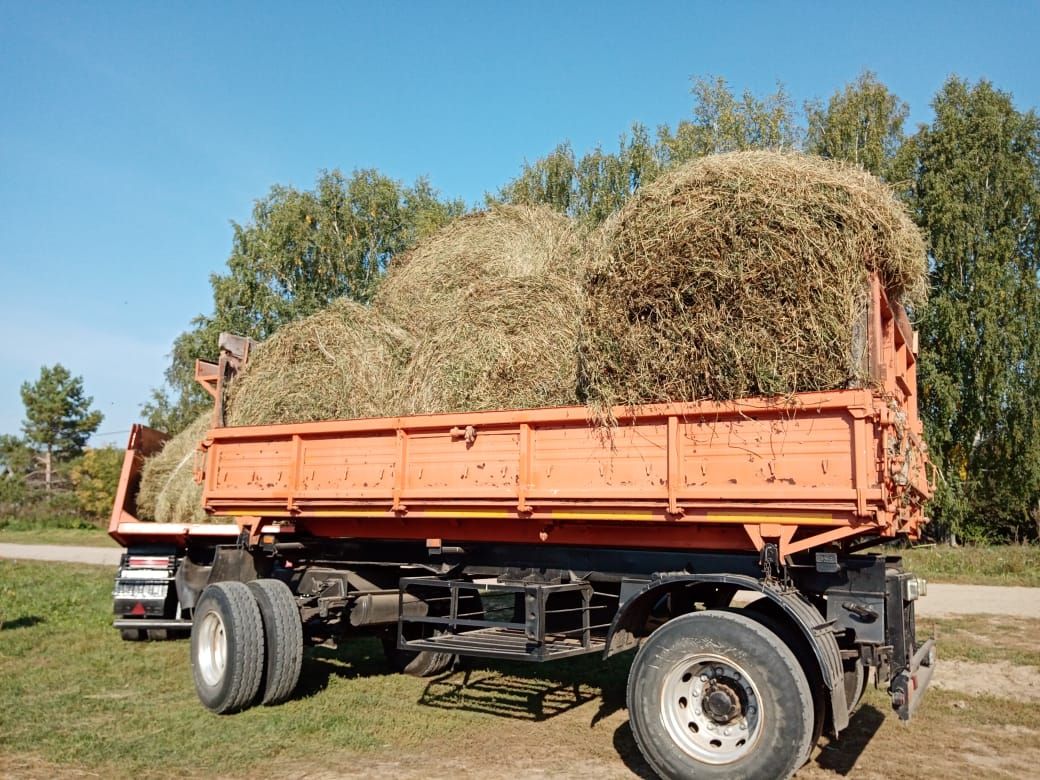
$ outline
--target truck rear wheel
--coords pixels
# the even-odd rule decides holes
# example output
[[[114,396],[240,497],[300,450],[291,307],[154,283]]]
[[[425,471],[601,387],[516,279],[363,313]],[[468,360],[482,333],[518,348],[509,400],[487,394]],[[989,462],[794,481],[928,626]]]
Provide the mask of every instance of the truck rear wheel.
[[[826,689],[811,647],[805,638],[787,619],[777,603],[767,598],[761,598],[745,606],[740,613],[754,620],[781,639],[798,660],[809,684],[813,703],[813,730],[803,763],[808,760],[813,749],[818,743],[822,735],[828,714],[824,694]]]
[[[389,664],[396,672],[418,677],[431,677],[448,670],[452,665],[455,659],[454,654],[440,653],[429,651],[413,651],[403,650],[397,647],[397,636],[395,632],[392,636],[387,636],[382,639],[384,654]]]
[[[856,659],[850,663],[846,663],[844,671],[844,682],[849,713],[850,717],[856,711],[866,691],[869,680],[869,675],[863,665]]]
[[[290,589],[284,582],[274,579],[261,579],[247,583],[260,609],[265,641],[264,669],[260,692],[261,702],[266,705],[278,704],[288,699],[295,689],[301,673],[303,654],[303,636],[300,615],[295,599]]]
[[[263,669],[264,635],[260,609],[250,589],[242,582],[220,582],[206,587],[195,608],[191,641],[191,661],[196,690],[201,701],[211,711],[222,714],[236,712],[250,705],[255,699],[260,687]]]
[[[628,704],[631,729],[642,754],[658,774],[666,778],[789,778],[805,760],[813,730],[813,702],[806,676],[790,649],[762,624],[743,615],[715,610],[683,615],[664,624],[647,639],[633,660],[628,683]]]

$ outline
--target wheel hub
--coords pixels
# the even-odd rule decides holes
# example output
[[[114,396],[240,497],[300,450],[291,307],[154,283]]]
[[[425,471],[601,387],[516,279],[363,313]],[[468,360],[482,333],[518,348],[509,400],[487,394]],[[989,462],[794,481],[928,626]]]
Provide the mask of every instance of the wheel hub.
[[[208,686],[217,686],[224,676],[227,660],[227,641],[224,623],[219,614],[215,610],[206,613],[196,631],[198,632],[196,661],[203,679]]]
[[[726,682],[720,683],[711,683],[707,686],[706,693],[702,700],[702,708],[712,720],[720,724],[724,724],[733,720],[741,712],[741,701],[736,691]]]
[[[718,765],[734,763],[752,751],[763,731],[763,718],[756,684],[741,667],[731,660],[715,654],[697,654],[685,658],[666,675],[661,692],[662,721],[669,735],[680,748],[698,761]]]

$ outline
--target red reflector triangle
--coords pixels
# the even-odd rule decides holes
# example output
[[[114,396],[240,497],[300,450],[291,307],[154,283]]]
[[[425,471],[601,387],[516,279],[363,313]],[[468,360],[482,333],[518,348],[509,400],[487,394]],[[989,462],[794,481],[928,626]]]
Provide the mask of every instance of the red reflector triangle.
[[[139,601],[131,610],[129,614],[134,615],[144,615],[146,612],[144,605]]]

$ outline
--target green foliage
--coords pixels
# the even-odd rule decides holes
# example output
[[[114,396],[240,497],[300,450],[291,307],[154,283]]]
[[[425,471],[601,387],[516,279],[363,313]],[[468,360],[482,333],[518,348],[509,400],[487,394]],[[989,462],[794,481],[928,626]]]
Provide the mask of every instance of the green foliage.
[[[39,379],[34,383],[24,382],[21,387],[21,395],[26,411],[26,418],[23,424],[23,432],[29,445],[35,449],[44,450],[59,459],[69,459],[80,454],[87,440],[97,429],[103,418],[101,412],[89,409],[94,399],[84,394],[82,377],[74,377],[60,363],[50,367],[42,366]]]
[[[25,478],[32,470],[35,455],[24,439],[4,433],[0,438],[0,480],[4,477],[12,477]]]
[[[791,101],[782,84],[778,84],[776,91],[761,98],[746,90],[738,97],[731,90],[724,78],[695,78],[690,92],[694,97],[693,118],[680,121],[674,132],[664,126],[658,131],[659,154],[665,167],[710,154],[761,149],[778,150],[795,148],[799,145],[800,135]]]
[[[903,127],[909,111],[908,105],[894,94],[869,71],[864,71],[857,79],[832,95],[825,108],[821,101],[811,101],[805,105],[807,124],[806,151],[826,157],[847,160],[857,163],[873,174],[892,180],[893,163],[904,141]]]
[[[10,474],[0,476],[0,517],[12,517],[18,515],[27,502],[29,489],[27,482],[23,477]]]
[[[967,545],[955,547],[944,545],[932,545],[906,549],[888,547],[884,552],[902,557],[904,568],[930,581],[972,584],[1040,587],[1040,546],[1033,544],[1012,544],[1008,545]]]
[[[668,126],[659,128],[655,140],[642,124],[633,124],[629,133],[621,135],[616,152],[598,147],[577,159],[569,143],[560,144],[548,155],[532,163],[526,163],[519,176],[505,186],[488,201],[531,205],[544,204],[593,225],[601,223],[622,206],[631,194],[669,167],[711,153],[752,149],[783,149],[797,146],[799,135],[790,101],[783,87],[762,99],[747,91],[737,98],[723,79],[696,79],[691,90],[694,97],[693,118],[682,120],[673,132]]]
[[[532,163],[527,163],[519,176],[500,190],[497,196],[488,198],[489,202],[531,205],[547,205],[559,211],[596,225],[619,208],[640,185],[653,179],[660,171],[658,152],[645,126],[633,124],[630,134],[622,134],[616,152],[608,152],[599,146],[577,160],[569,143],[561,144],[547,156]]]
[[[74,494],[68,490],[47,490],[24,480],[0,477],[0,528],[22,530],[44,528],[77,528],[94,527],[93,523],[83,515]]]
[[[87,517],[96,520],[103,520],[111,514],[125,453],[113,447],[89,448],[71,469],[70,476],[78,509]]]
[[[118,474],[110,481],[112,486],[106,508],[102,512],[96,502],[93,510],[87,513],[76,494],[68,488],[72,481],[71,477],[83,460],[89,457],[93,450],[88,450],[84,456],[70,461],[53,463],[50,490],[45,484],[43,471],[39,469],[39,455],[28,447],[23,440],[4,435],[0,440],[0,528],[19,529],[92,527],[93,518],[107,517],[110,513]]]
[[[943,530],[981,539],[1035,536],[1040,518],[1040,272],[1040,122],[1034,113],[1015,110],[1011,97],[983,81],[974,86],[952,77],[934,100],[935,121],[919,130],[912,145],[915,182],[911,200],[931,245],[932,299],[921,320],[922,407],[933,457],[943,472],[940,493],[931,511]]]
[[[487,198],[493,202],[501,202],[519,205],[547,205],[560,212],[572,213],[572,204],[575,200],[574,191],[579,168],[569,141],[560,144],[549,154],[532,164],[526,162],[520,175],[500,190],[496,198]]]
[[[158,389],[143,409],[151,426],[175,434],[202,412],[211,400],[194,382],[194,361],[198,358],[216,360],[218,335],[222,330],[263,340],[285,323],[320,310],[335,298],[369,301],[390,259],[465,211],[461,201],[443,201],[424,178],[408,187],[373,170],[358,170],[348,177],[337,171],[321,173],[312,191],[277,185],[253,206],[252,220],[246,225],[234,224],[234,238],[226,272],[211,276],[214,304],[213,313],[195,318],[190,329],[176,338],[166,379],[172,394]]]

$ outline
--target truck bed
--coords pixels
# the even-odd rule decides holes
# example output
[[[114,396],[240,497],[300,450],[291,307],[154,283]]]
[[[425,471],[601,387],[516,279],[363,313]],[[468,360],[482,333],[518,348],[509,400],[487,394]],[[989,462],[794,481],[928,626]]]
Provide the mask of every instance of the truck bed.
[[[110,531],[121,541],[140,535],[234,534],[241,528],[327,537],[426,540],[432,546],[450,542],[532,543],[666,549],[756,550],[773,541],[784,555],[856,537],[916,537],[924,520],[922,505],[931,492],[917,411],[914,337],[902,309],[890,305],[875,280],[867,326],[873,387],[744,399],[723,403],[711,401],[615,408],[616,428],[595,427],[585,407],[494,411],[244,427],[214,427],[201,444],[196,466],[206,512],[230,520],[220,526],[143,524],[134,517],[132,496],[141,456],[161,445],[149,429],[135,428]]]

